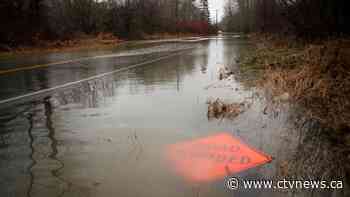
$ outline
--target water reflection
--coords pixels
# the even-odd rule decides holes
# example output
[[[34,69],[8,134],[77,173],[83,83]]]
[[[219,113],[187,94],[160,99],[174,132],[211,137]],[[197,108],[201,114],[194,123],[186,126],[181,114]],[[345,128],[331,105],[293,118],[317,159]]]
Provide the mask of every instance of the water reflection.
[[[27,170],[29,173],[29,184],[27,192],[27,197],[31,197],[31,193],[33,188],[34,180],[34,175],[32,171],[33,168],[36,164],[37,163],[35,159],[34,158],[35,149],[34,148],[34,137],[32,133],[33,125],[33,123],[32,114],[28,114],[28,118],[29,124],[30,125],[28,129],[29,145],[30,151],[29,158],[31,163],[29,165],[27,169]]]
[[[74,86],[57,91],[44,98],[5,108],[0,112],[0,189],[3,196],[112,196],[117,193],[123,196],[200,196],[281,196],[287,193],[263,191],[242,191],[232,192],[224,189],[224,180],[198,185],[188,183],[171,171],[162,158],[162,153],[167,145],[211,135],[224,131],[229,132],[248,144],[275,157],[273,163],[236,175],[243,178],[274,179],[290,177],[345,179],[344,160],[348,152],[334,145],[328,137],[321,134],[321,130],[313,129],[317,127],[309,122],[294,124],[294,120],[300,119],[286,106],[273,106],[266,108],[270,99],[256,91],[244,89],[238,81],[233,80],[229,82],[234,88],[220,88],[228,84],[217,84],[217,64],[237,66],[235,60],[245,48],[244,40],[230,39],[219,39],[201,44],[200,48],[187,53],[154,63],[98,79],[87,81]],[[253,105],[235,120],[208,121],[206,100],[214,96],[238,102],[249,99]],[[78,78],[89,73],[107,71],[110,59],[103,66],[90,70],[62,68],[62,78],[52,77],[59,72],[50,70],[44,74],[49,80],[31,78],[31,82],[37,80],[52,85],[61,79],[66,79],[67,70],[72,73],[68,79],[74,75]],[[293,196],[329,196],[332,191],[299,191],[288,195]],[[345,191],[331,193],[335,196],[349,196]]]
[[[4,100],[9,98],[23,95],[37,91],[62,85],[71,82],[79,81],[79,80],[100,74],[105,73],[129,66],[167,56],[176,52],[188,50],[197,46],[196,44],[192,45],[186,44],[164,44],[164,45],[132,50],[120,53],[113,53],[106,55],[99,55],[98,51],[95,56],[88,58],[68,59],[67,61],[59,62],[55,62],[55,57],[49,54],[41,56],[41,59],[45,62],[54,62],[54,65],[45,66],[35,69],[10,73],[5,75],[0,75],[0,100]],[[19,62],[28,60],[19,58]],[[28,63],[32,62],[29,58]],[[1,61],[0,64],[4,64]]]
[[[63,106],[74,103],[79,104],[83,108],[96,108],[104,104],[107,98],[115,96],[115,82],[113,76],[107,76],[107,77],[95,80],[84,82],[73,88],[55,93],[51,99],[51,101],[54,105],[58,105]]]

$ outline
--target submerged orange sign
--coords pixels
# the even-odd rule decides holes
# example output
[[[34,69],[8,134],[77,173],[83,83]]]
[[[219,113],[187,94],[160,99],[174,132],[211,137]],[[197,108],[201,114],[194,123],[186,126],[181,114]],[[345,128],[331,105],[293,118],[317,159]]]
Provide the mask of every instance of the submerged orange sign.
[[[177,173],[183,176],[188,180],[197,182],[204,181],[209,181],[222,178],[231,174],[240,172],[250,168],[270,162],[272,158],[250,147],[239,140],[228,134],[223,133],[217,135],[191,141],[183,142],[168,146],[166,152],[166,157]]]

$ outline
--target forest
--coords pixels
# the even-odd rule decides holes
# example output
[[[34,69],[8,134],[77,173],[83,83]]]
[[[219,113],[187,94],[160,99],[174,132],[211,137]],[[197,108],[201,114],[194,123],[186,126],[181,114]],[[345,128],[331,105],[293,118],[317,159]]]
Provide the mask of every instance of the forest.
[[[222,24],[227,31],[254,32],[265,32],[287,34],[294,34],[300,37],[310,38],[316,36],[316,37],[331,36],[341,36],[350,32],[350,17],[346,13],[349,6],[349,1],[343,0],[337,0],[333,1],[329,0],[228,0],[225,7],[225,16],[222,22]]]
[[[206,34],[214,30],[209,21],[208,0],[202,0],[198,1],[192,0],[6,0],[0,2],[0,21],[2,26],[0,32],[0,43],[12,47],[21,44],[33,44],[38,39],[43,40],[70,39],[75,36],[83,35],[94,35],[100,32],[105,32],[112,33],[119,38],[136,39],[142,38],[145,34],[187,32],[189,33]]]

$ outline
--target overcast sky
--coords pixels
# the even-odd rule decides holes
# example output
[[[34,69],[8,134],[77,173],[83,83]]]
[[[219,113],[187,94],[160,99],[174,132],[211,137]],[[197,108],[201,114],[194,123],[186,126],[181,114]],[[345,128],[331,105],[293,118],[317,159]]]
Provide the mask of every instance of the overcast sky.
[[[218,14],[219,22],[222,18],[224,13],[224,5],[226,0],[208,0],[209,2],[209,7],[212,20],[214,20],[215,23],[216,11],[217,10],[218,10]]]

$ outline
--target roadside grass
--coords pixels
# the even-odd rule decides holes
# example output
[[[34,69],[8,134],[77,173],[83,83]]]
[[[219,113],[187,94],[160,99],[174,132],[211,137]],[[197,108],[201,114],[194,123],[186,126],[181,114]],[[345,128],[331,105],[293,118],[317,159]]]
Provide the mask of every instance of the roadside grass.
[[[10,51],[0,52],[0,59],[4,59],[14,57],[19,55],[42,54],[48,53],[65,52],[69,52],[89,50],[97,50],[110,49],[120,45],[123,41],[113,40],[105,40],[98,38],[88,38],[86,39],[81,39],[61,41],[41,41],[39,44],[31,46],[20,46]]]
[[[331,39],[326,41],[306,44],[292,43],[296,41],[287,38],[283,39],[274,37],[268,37],[260,35],[254,35],[250,37],[257,45],[247,54],[243,54],[240,63],[240,72],[244,77],[251,75],[255,77],[248,77],[248,84],[256,84],[267,89],[274,97],[288,92],[291,102],[303,107],[307,116],[318,121],[326,126],[342,132],[349,132],[350,124],[350,39]]]

